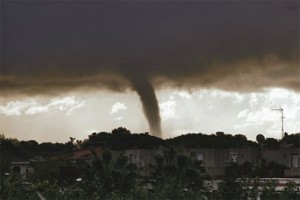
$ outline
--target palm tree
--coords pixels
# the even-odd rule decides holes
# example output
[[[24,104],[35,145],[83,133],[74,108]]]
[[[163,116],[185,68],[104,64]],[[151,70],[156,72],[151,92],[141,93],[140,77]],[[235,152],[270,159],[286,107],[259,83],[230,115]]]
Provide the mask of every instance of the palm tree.
[[[132,164],[133,163],[128,162],[128,158],[123,154],[121,154],[114,160],[111,151],[104,150],[99,158],[94,154],[94,159],[92,163],[92,170],[94,175],[94,181],[98,184],[97,191],[100,192],[102,197],[107,197],[113,193],[118,192],[122,194],[127,194],[133,191],[135,188],[137,176],[136,169],[137,169],[136,165]]]
[[[158,199],[162,198],[179,199],[187,199],[185,198],[194,199],[199,199],[203,193],[204,188],[204,181],[206,173],[201,161],[197,160],[193,155],[188,156],[183,154],[179,154],[175,148],[171,147],[164,149],[163,154],[158,154],[154,156],[155,163],[150,165],[151,170],[150,177],[151,177],[149,182],[152,184],[155,195],[154,196]]]

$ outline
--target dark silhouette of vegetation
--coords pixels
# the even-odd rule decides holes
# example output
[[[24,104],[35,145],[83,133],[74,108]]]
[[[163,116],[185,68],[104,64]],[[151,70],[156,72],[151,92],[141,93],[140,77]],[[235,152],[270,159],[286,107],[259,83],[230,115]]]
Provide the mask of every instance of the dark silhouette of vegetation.
[[[118,127],[120,128],[113,129],[111,133],[113,134],[111,135],[122,135],[131,134],[131,132],[127,129],[123,127]]]
[[[31,158],[35,156],[54,156],[67,154],[78,148],[86,148],[92,146],[101,146],[109,148],[113,150],[123,150],[131,148],[149,149],[161,146],[180,146],[188,148],[227,148],[250,147],[260,147],[257,143],[262,144],[264,148],[275,149],[279,149],[282,142],[298,147],[300,144],[300,134],[286,134],[282,140],[277,140],[273,138],[268,138],[264,139],[263,135],[259,134],[258,136],[258,143],[253,141],[248,140],[244,135],[234,135],[226,134],[222,132],[218,132],[215,134],[208,135],[200,133],[191,133],[164,140],[150,135],[147,133],[132,133],[124,127],[120,127],[111,131],[111,133],[107,132],[92,133],[88,138],[82,141],[79,141],[71,137],[69,141],[65,143],[55,143],[47,142],[39,143],[34,140],[24,141],[18,141],[17,139],[7,138],[2,134],[0,138],[2,145],[2,149],[6,152],[25,158]]]
[[[166,140],[166,143],[173,145],[186,147],[187,148],[233,148],[251,146],[256,146],[258,145],[254,142],[250,141],[243,135],[236,135],[234,136],[229,134],[225,134],[222,132],[218,132],[214,135],[215,134],[209,135],[207,135],[200,133],[197,134],[193,133],[188,134],[179,136],[171,139]]]
[[[291,134],[285,133],[283,139],[281,140],[287,144],[292,144],[294,147],[299,148],[300,148],[300,133],[296,134]]]
[[[164,144],[164,141],[161,139],[144,133],[140,134],[131,134],[131,132],[125,128],[121,127],[118,128],[113,130],[112,133],[103,132],[97,133],[93,133],[89,135],[87,140],[83,141],[82,146],[83,147],[85,148],[89,146],[97,146],[99,145],[104,146],[113,150],[123,150],[131,148],[139,148],[148,149],[157,147]]]
[[[137,168],[134,164],[129,162],[128,158],[125,155],[121,154],[115,158],[113,158],[112,154],[109,150],[104,150],[99,158],[97,155],[95,155],[91,166],[86,172],[91,175],[86,176],[87,178],[83,180],[82,184],[84,184],[87,190],[90,191],[90,197],[94,195],[92,192],[97,192],[101,199],[110,199],[115,193],[119,193],[121,195],[130,195],[133,191],[136,186],[137,178]]]
[[[230,166],[230,170],[227,170],[227,172],[223,180],[224,181],[219,184],[219,190],[218,195],[217,193],[219,199],[228,200],[236,200],[245,199],[243,192],[243,189],[242,184],[237,180],[238,176],[239,178],[237,170],[234,170],[238,167],[234,164]]]
[[[277,139],[271,138],[266,138],[265,142],[264,143],[264,148],[272,149],[274,150],[278,150],[280,147],[280,143]]]
[[[257,136],[257,143],[249,140],[243,135],[232,135],[221,132],[209,135],[199,133],[188,134],[165,140],[150,135],[146,133],[132,133],[124,127],[120,127],[109,132],[92,133],[86,140],[79,141],[72,137],[65,143],[53,143],[47,142],[39,143],[33,140],[25,141],[20,141],[0,135],[1,149],[1,199],[38,199],[38,192],[48,199],[66,200],[71,199],[89,199],[93,200],[106,199],[207,199],[215,200],[220,199],[256,199],[259,194],[261,199],[291,199],[300,200],[300,193],[294,182],[289,182],[281,193],[275,190],[275,183],[271,180],[264,184],[260,183],[258,177],[282,177],[286,167],[275,162],[263,163],[256,163],[246,162],[242,164],[234,163],[228,163],[225,175],[218,184],[218,191],[213,191],[209,183],[213,180],[207,173],[202,161],[198,159],[194,152],[189,155],[182,153],[182,149],[189,148],[235,148],[246,147],[278,149],[282,144],[299,147],[299,134],[285,134],[283,140],[277,140],[273,138],[265,138],[261,134]],[[160,149],[159,153],[154,156],[154,163],[150,164],[148,173],[142,172],[122,151],[130,148],[137,149]],[[46,159],[42,162],[32,162],[35,174],[27,179],[31,182],[24,182],[15,174],[10,173],[10,161],[17,158],[29,159],[36,156],[42,156]],[[76,166],[69,166],[67,159],[75,149],[91,148],[101,146],[102,151],[101,155],[94,152],[93,159],[90,164],[84,161],[78,161]],[[62,166],[71,167],[74,172],[72,180],[65,182],[59,172]],[[113,155],[110,151],[119,152]]]
[[[188,156],[179,153],[178,150],[173,147],[169,147],[163,150],[163,155],[159,154],[155,155],[155,163],[150,165],[151,169],[150,176],[148,182],[152,187],[153,192],[152,194],[154,199],[203,199],[208,191],[204,184],[204,180],[208,179],[208,176],[204,167],[202,161],[197,160],[194,155]]]

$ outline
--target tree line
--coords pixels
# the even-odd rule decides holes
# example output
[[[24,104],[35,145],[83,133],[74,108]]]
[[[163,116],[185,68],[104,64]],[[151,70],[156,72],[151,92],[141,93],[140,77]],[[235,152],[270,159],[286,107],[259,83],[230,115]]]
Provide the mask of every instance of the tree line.
[[[115,128],[110,132],[91,133],[85,140],[77,140],[70,136],[70,140],[64,143],[57,143],[46,142],[38,143],[36,140],[20,141],[14,138],[6,138],[4,134],[0,134],[1,150],[4,151],[3,156],[7,152],[24,157],[30,158],[36,156],[48,156],[66,153],[81,148],[87,148],[91,146],[102,146],[111,148],[113,150],[123,150],[131,148],[148,149],[155,148],[161,146],[179,146],[187,148],[226,148],[251,147],[258,147],[262,144],[264,148],[275,149],[279,149],[281,144],[288,144],[298,148],[300,147],[300,134],[291,134],[285,133],[282,139],[267,138],[259,141],[259,142],[248,140],[246,136],[240,134],[236,135],[226,134],[223,132],[218,132],[214,134],[190,133],[164,140],[158,137],[152,136],[147,133],[132,133],[127,129],[123,127]]]

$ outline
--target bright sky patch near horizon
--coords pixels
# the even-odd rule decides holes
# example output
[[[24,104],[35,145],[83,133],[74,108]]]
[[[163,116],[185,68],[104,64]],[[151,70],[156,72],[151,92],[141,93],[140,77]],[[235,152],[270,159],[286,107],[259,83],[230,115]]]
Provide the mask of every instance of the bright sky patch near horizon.
[[[163,138],[168,138],[188,133],[201,133],[209,134],[221,131],[232,134],[245,134],[248,139],[255,140],[256,134],[263,134],[267,137],[280,138],[281,132],[280,112],[272,111],[280,106],[284,108],[285,120],[285,130],[289,133],[300,133],[300,94],[289,90],[277,88],[270,88],[260,92],[246,93],[230,92],[214,89],[210,90],[202,89],[191,92],[184,90],[165,89],[157,91],[162,125]],[[67,142],[70,136],[79,139],[84,139],[93,132],[110,131],[115,127],[123,126],[136,133],[149,132],[148,124],[141,110],[142,106],[135,92],[121,93],[116,93],[104,91],[89,93],[71,93],[57,97],[45,97],[39,96],[16,98],[0,98],[0,120],[2,124],[1,131],[8,137],[13,137],[22,140],[34,139],[40,142],[52,141]]]

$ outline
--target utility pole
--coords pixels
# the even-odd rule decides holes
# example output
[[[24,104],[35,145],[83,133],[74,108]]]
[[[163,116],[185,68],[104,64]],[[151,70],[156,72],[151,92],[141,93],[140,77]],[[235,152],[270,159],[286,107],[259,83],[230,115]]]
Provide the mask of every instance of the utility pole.
[[[284,118],[283,108],[279,107],[281,108],[275,109],[272,110],[276,111],[280,111],[281,113],[281,121],[282,125],[281,134],[283,135],[281,135],[283,139],[284,135],[284,120],[285,116]]]

